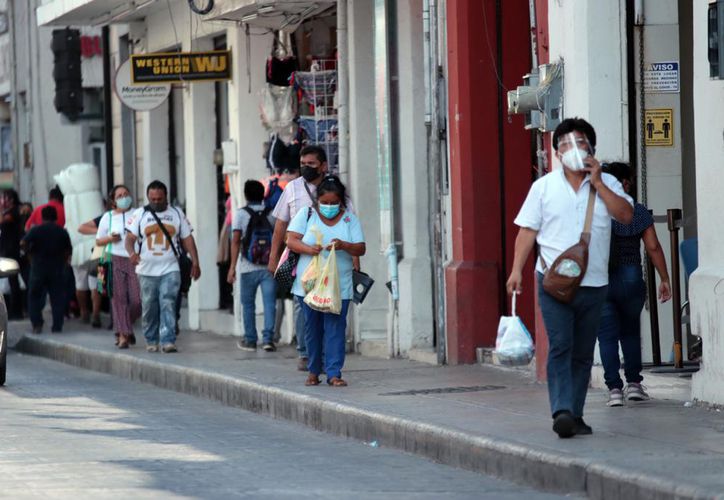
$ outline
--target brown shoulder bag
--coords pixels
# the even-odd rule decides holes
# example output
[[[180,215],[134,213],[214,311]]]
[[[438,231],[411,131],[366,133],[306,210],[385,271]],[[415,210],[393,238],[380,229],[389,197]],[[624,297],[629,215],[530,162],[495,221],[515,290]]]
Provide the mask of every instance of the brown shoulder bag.
[[[560,302],[571,303],[587,271],[589,245],[591,237],[591,228],[596,195],[596,191],[591,184],[584,227],[579,242],[562,252],[549,268],[541,256],[541,260],[544,270],[543,287],[546,292]]]

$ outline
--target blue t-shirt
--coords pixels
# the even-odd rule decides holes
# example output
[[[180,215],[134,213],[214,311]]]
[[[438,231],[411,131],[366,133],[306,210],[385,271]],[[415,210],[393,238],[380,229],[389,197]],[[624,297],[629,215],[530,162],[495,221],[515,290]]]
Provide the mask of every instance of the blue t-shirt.
[[[291,221],[288,227],[287,231],[303,234],[302,242],[312,246],[316,244],[315,232],[311,230],[314,226],[323,234],[323,247],[329,245],[334,238],[351,243],[364,243],[364,237],[359,219],[352,213],[347,210],[334,226],[329,226],[323,223],[315,209],[307,221],[308,210],[300,210]],[[340,282],[340,292],[342,300],[351,300],[353,296],[353,260],[351,255],[344,251],[336,250],[337,265]],[[311,255],[301,254],[298,262],[296,278],[291,292],[297,296],[304,297],[305,293],[301,283],[301,277],[312,260]],[[324,259],[328,258],[329,252],[325,250],[319,255]]]

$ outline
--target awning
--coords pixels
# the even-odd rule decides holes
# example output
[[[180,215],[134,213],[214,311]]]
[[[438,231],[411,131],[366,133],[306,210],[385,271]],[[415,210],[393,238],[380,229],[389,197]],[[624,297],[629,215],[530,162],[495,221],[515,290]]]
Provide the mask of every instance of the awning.
[[[307,0],[216,0],[216,4],[212,12],[203,18],[207,20],[242,22],[255,26],[277,30],[288,28],[293,29],[306,19],[320,14],[336,5],[337,0],[319,0],[315,1]]]
[[[149,13],[162,8],[167,8],[165,3],[158,0],[51,0],[37,8],[37,21],[39,26],[97,26],[115,23],[127,23],[140,20],[146,17]]]

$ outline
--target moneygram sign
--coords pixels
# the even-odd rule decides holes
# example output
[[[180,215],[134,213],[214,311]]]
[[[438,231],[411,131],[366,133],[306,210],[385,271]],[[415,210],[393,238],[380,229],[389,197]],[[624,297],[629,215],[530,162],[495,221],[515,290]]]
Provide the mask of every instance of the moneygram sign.
[[[131,62],[126,60],[119,68],[116,74],[115,83],[115,91],[120,100],[128,107],[137,111],[148,111],[156,108],[162,104],[169,96],[171,89],[171,83],[152,83],[136,85],[131,83]]]
[[[231,78],[231,51],[210,51],[208,52],[187,52],[169,53],[137,54],[131,55],[131,75],[133,84],[161,82],[212,81],[227,80]]]

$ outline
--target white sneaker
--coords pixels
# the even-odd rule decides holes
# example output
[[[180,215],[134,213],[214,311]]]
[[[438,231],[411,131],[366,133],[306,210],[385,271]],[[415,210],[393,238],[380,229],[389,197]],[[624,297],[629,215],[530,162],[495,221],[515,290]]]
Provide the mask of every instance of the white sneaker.
[[[621,389],[614,388],[609,391],[609,399],[606,406],[613,407],[620,407],[624,405],[624,395]]]
[[[626,387],[624,392],[627,400],[632,401],[646,401],[650,399],[650,396],[645,392],[645,388],[642,384],[638,383],[629,383]]]

